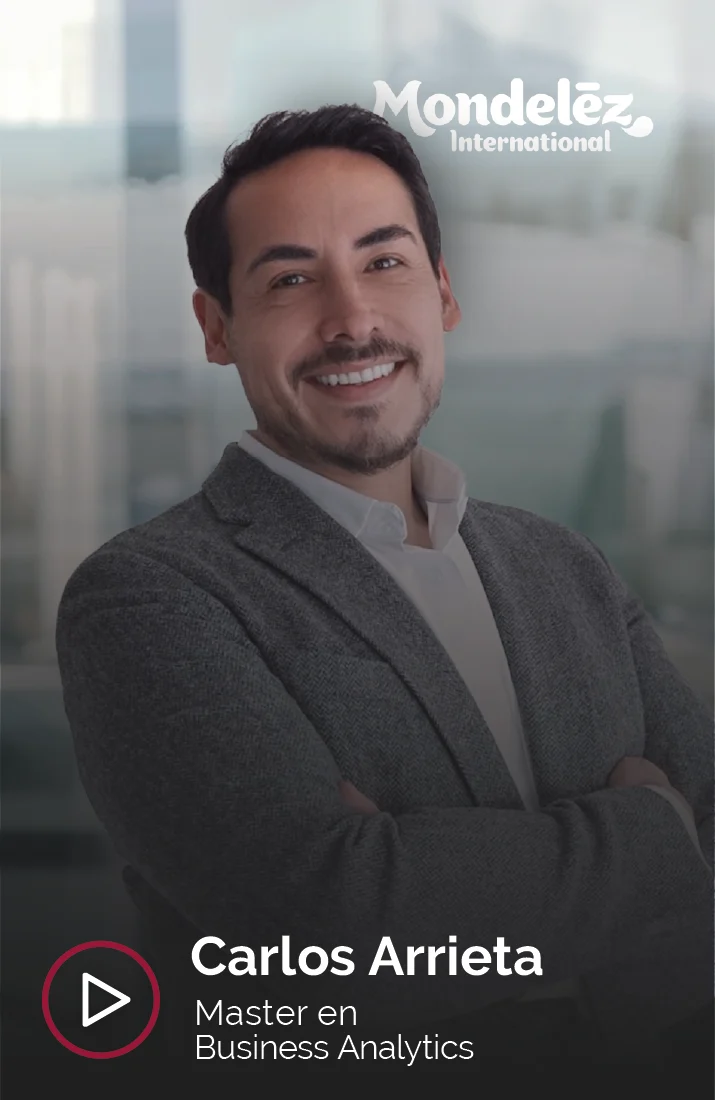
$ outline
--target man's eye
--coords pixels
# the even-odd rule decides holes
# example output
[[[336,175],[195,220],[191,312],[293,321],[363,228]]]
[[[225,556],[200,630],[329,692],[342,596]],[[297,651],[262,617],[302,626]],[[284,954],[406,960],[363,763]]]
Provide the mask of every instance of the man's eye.
[[[381,257],[373,261],[373,265],[382,264],[390,265],[390,267],[379,268],[379,270],[388,270],[394,266],[398,266],[402,263],[397,258],[393,257]]]
[[[279,289],[285,287],[295,286],[301,284],[294,282],[288,282],[291,280],[303,279],[305,277],[297,273],[291,273],[281,277],[274,283],[272,285],[271,289]]]

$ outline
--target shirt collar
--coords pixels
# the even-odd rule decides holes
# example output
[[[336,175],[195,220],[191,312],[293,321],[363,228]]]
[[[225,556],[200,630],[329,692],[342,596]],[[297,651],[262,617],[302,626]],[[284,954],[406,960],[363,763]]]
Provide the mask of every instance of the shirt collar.
[[[277,474],[289,480],[359,540],[369,546],[388,545],[409,550],[417,549],[404,544],[407,531],[404,515],[397,505],[380,501],[346,487],[278,454],[260,442],[246,430],[237,442],[242,448]],[[412,453],[413,486],[426,511],[434,550],[442,550],[457,532],[466,508],[467,498],[465,479],[461,470],[449,460],[418,445]]]

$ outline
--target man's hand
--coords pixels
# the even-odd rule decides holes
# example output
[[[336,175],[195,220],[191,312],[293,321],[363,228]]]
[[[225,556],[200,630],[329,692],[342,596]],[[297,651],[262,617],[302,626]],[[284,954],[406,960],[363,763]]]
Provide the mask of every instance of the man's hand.
[[[608,786],[612,788],[623,787],[646,786],[662,789],[657,793],[669,801],[682,820],[696,848],[703,858],[708,867],[712,872],[712,835],[709,844],[706,837],[702,846],[692,808],[681,792],[674,788],[663,771],[651,762],[641,757],[624,757],[613,770],[608,780]]]
[[[673,789],[666,774],[658,767],[650,761],[642,757],[624,757],[616,766],[611,773],[608,780],[608,787],[622,787],[647,786],[653,785],[661,786]]]
[[[344,802],[353,810],[365,814],[371,814],[380,813],[379,809],[368,797],[363,794],[351,783],[345,780],[341,780],[339,784],[339,793]]]

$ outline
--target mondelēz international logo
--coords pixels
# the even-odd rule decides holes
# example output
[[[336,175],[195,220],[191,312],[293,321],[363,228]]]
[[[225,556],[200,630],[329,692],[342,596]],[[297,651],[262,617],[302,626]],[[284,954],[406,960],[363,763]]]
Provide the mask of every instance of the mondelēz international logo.
[[[568,78],[558,79],[553,94],[539,92],[525,99],[523,79],[517,77],[511,80],[509,91],[489,97],[483,93],[431,94],[420,104],[419,91],[422,81],[410,80],[397,95],[383,79],[374,81],[376,96],[374,112],[383,117],[388,109],[396,117],[405,108],[411,129],[419,137],[430,137],[441,127],[449,126],[451,152],[611,152],[611,128],[618,128],[633,139],[647,137],[654,128],[653,120],[647,115],[632,116],[634,95],[630,93],[601,93],[601,85],[596,82],[577,82],[573,86]],[[518,134],[514,132],[516,127],[544,127],[543,133]],[[600,129],[589,134],[562,133],[570,127]],[[470,134],[459,134],[457,127],[473,129]],[[546,132],[545,127],[559,127]]]

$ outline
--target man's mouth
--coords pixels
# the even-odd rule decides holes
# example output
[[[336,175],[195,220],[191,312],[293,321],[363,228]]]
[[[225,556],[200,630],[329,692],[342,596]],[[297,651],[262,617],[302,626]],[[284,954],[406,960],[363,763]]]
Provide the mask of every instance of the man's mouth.
[[[361,398],[373,395],[389,386],[407,360],[386,361],[353,370],[337,369],[320,374],[307,379],[315,387],[331,395],[342,399]]]

